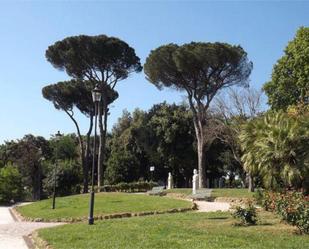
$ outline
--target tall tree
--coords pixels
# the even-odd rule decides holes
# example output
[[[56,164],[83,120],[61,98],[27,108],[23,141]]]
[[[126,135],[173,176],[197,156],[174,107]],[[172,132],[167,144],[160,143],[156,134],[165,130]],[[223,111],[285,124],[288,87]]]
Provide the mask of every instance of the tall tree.
[[[206,113],[212,100],[221,89],[234,85],[246,85],[252,69],[252,63],[248,61],[247,54],[240,46],[234,46],[224,43],[200,43],[193,42],[180,46],[173,44],[164,45],[152,51],[148,57],[144,66],[144,70],[148,80],[160,89],[163,87],[171,87],[177,90],[186,92],[189,104],[193,114],[193,119],[197,141],[199,178],[199,187],[206,187],[205,153],[205,138],[207,134],[206,125]]]
[[[84,193],[88,192],[88,176],[90,160],[90,138],[93,126],[94,109],[93,100],[92,102],[91,92],[93,88],[93,83],[89,81],[75,80],[69,80],[71,81],[60,82],[53,84],[47,86],[42,89],[42,93],[45,98],[53,103],[56,109],[64,111],[69,117],[75,125],[80,148],[81,162],[83,170],[83,189]],[[84,138],[81,133],[80,128],[78,122],[75,117],[74,108],[76,108],[84,115],[89,118],[89,127],[86,136],[86,143],[84,142]],[[112,103],[118,96],[117,92],[107,87],[107,103]]]
[[[102,166],[104,159],[104,154],[106,139],[108,109],[108,94],[107,89],[109,88],[113,90],[118,82],[127,78],[132,72],[140,72],[142,69],[139,57],[136,56],[134,49],[125,42],[117,38],[111,37],[105,35],[91,36],[81,35],[66,38],[48,47],[46,54],[46,58],[55,68],[66,71],[68,75],[76,79],[89,80],[93,85],[97,85],[102,91],[102,98],[99,104],[99,121],[100,139],[98,161],[98,184],[99,188],[102,178]]]
[[[295,38],[291,41],[288,44],[284,51],[284,55],[278,60],[273,69],[271,80],[264,85],[264,89],[268,97],[268,102],[273,110],[286,110],[291,105],[295,105],[299,103],[309,104],[309,27],[301,27],[297,32]]]

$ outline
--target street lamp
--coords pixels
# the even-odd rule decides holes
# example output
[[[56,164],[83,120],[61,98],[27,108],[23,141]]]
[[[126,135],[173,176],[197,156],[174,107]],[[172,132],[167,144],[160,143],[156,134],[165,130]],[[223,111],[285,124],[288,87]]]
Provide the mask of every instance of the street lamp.
[[[151,176],[151,181],[154,181],[154,176],[155,166],[151,166],[150,168]]]
[[[53,196],[52,209],[55,209],[56,193],[56,180],[57,168],[58,152],[59,148],[58,144],[60,139],[62,135],[59,130],[55,135],[56,146],[55,161],[54,174],[53,191]]]
[[[93,161],[92,165],[91,182],[91,187],[90,202],[89,213],[88,224],[90,225],[94,224],[93,211],[94,213],[94,199],[95,195],[94,188],[94,173],[95,165],[96,159],[95,161],[96,155],[96,147],[97,127],[97,119],[98,109],[98,105],[101,100],[101,90],[100,90],[97,85],[92,91],[92,99],[94,103],[95,111],[95,116],[94,133],[93,152]]]

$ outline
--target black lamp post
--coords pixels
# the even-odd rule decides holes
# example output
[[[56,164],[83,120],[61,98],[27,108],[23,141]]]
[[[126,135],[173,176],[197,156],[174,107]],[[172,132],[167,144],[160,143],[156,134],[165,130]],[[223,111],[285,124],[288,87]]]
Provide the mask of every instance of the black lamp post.
[[[56,146],[55,161],[54,174],[53,191],[53,196],[52,209],[55,209],[56,193],[56,182],[57,168],[58,156],[58,152],[59,148],[58,143],[62,135],[59,130],[55,135]]]
[[[154,176],[155,166],[151,166],[150,168],[151,176],[151,181],[154,181]]]
[[[94,133],[93,152],[93,161],[92,166],[91,181],[91,185],[90,204],[89,213],[88,224],[90,225],[94,224],[94,220],[93,216],[94,210],[94,199],[95,195],[94,188],[94,173],[95,165],[96,159],[95,161],[96,155],[96,147],[97,127],[97,121],[98,107],[99,103],[101,100],[101,90],[100,90],[97,85],[93,90],[92,93],[92,99],[94,103],[95,111],[95,116]]]

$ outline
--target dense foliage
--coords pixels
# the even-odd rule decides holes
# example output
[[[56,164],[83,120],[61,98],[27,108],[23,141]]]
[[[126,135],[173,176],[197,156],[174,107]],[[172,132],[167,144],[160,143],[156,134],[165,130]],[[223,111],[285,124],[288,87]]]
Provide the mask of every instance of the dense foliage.
[[[106,173],[106,184],[113,184],[121,182],[126,182],[151,179],[159,182],[162,184],[166,184],[168,172],[172,172],[175,187],[190,187],[192,178],[193,169],[196,168],[196,142],[194,134],[194,127],[192,123],[192,114],[189,108],[185,105],[180,105],[161,103],[154,106],[147,112],[136,109],[132,114],[125,111],[122,116],[115,125],[108,140],[108,148],[109,150]],[[207,149],[205,152],[208,155],[205,164],[210,182],[210,186],[214,186],[214,179],[218,179],[223,176],[230,176],[230,185],[233,185],[235,176],[243,176],[243,172],[240,164],[235,160],[230,148],[220,140],[214,137],[209,142]],[[149,166],[154,166],[155,170],[152,174],[149,170]]]
[[[286,110],[291,105],[295,105],[300,102],[308,104],[309,98],[309,48],[309,27],[301,27],[297,32],[295,38],[291,41],[290,41],[285,49],[284,54],[274,66],[271,80],[264,85],[264,89],[268,97],[268,101],[271,107],[276,110],[281,109]]]
[[[57,191],[62,195],[66,195],[77,191],[71,191],[72,188],[80,187],[81,181],[81,176],[80,167],[78,163],[78,151],[77,147],[78,143],[75,135],[68,135],[64,136],[57,142],[53,136],[50,140],[47,140],[42,137],[36,137],[32,135],[27,135],[23,138],[18,140],[7,142],[0,147],[0,155],[1,161],[0,168],[3,167],[4,173],[6,169],[14,173],[16,169],[18,173],[16,179],[20,188],[24,188],[25,196],[28,200],[38,200],[47,196],[50,195],[54,177],[56,162],[57,161],[58,168],[56,172],[58,186]],[[13,169],[9,168],[5,165],[14,165]],[[14,182],[10,181],[8,183],[12,184],[12,187],[15,187]],[[11,198],[15,198],[13,192]],[[7,190],[11,187],[7,186]]]
[[[292,225],[297,227],[301,233],[309,234],[309,197],[303,195],[303,193],[293,191],[289,191],[284,193],[268,192],[264,193],[264,197],[262,202],[265,209],[269,211],[273,211],[281,216],[283,220]]]
[[[82,179],[81,175],[82,171],[80,166],[77,161],[72,159],[71,160],[65,159],[67,160],[58,160],[53,163],[49,162],[44,163],[45,178],[43,180],[43,188],[45,193],[49,196],[51,196],[53,192],[54,184],[56,184],[56,192],[58,196],[64,196],[74,194],[79,194],[81,191],[81,187]]]
[[[243,160],[245,169],[261,179],[264,187],[272,189],[278,189],[287,187],[304,188],[307,192],[309,189],[309,136],[308,117],[296,117],[280,112],[276,113],[268,113],[263,117],[251,120],[243,128],[240,135],[240,140],[243,152],[242,160]]]
[[[166,184],[168,172],[172,173],[175,187],[190,187],[191,183],[193,170],[196,166],[196,143],[194,133],[194,127],[192,123],[192,114],[188,106],[163,103],[154,106],[148,111],[135,110],[131,113],[125,111],[107,137],[105,180],[104,184],[115,185],[121,182],[127,184],[131,182],[154,180],[161,185]],[[61,196],[79,193],[84,183],[84,172],[80,159],[80,145],[78,136],[69,133],[57,139],[53,135],[49,140],[31,135],[27,135],[22,139],[4,143],[0,148],[0,168],[9,163],[13,163],[21,174],[22,180],[21,184],[26,190],[27,199],[35,200],[51,196],[56,178],[56,194]],[[209,142],[206,153],[208,154],[205,164],[207,170],[210,187],[218,185],[218,179],[224,176],[229,176],[228,186],[236,186],[235,176],[240,176],[243,180],[243,173],[241,165],[234,158],[229,146],[214,136]],[[93,136],[89,136],[89,157],[91,160],[93,151],[92,144]],[[156,171],[150,172],[149,167],[154,166]],[[86,175],[88,181],[90,176],[89,171]],[[215,121],[212,125],[219,125]],[[94,175],[97,176],[97,168]]]
[[[4,203],[6,204],[11,202],[11,201],[15,202],[21,200],[23,196],[22,177],[17,168],[17,167],[11,164],[9,164],[0,169],[0,203]]]

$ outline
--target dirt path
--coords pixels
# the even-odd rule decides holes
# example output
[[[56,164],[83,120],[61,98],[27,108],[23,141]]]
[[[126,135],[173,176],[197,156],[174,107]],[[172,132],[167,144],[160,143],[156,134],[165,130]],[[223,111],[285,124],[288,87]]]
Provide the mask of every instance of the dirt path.
[[[14,219],[10,212],[10,207],[0,207],[0,249],[28,249],[30,245],[28,240],[23,239],[35,230],[40,228],[49,227],[60,225],[63,223],[51,223],[29,222],[21,222]]]
[[[224,202],[215,202],[199,201],[195,201],[196,205],[197,203],[198,208],[197,212],[206,212],[223,211],[228,211],[230,208],[230,203]]]

